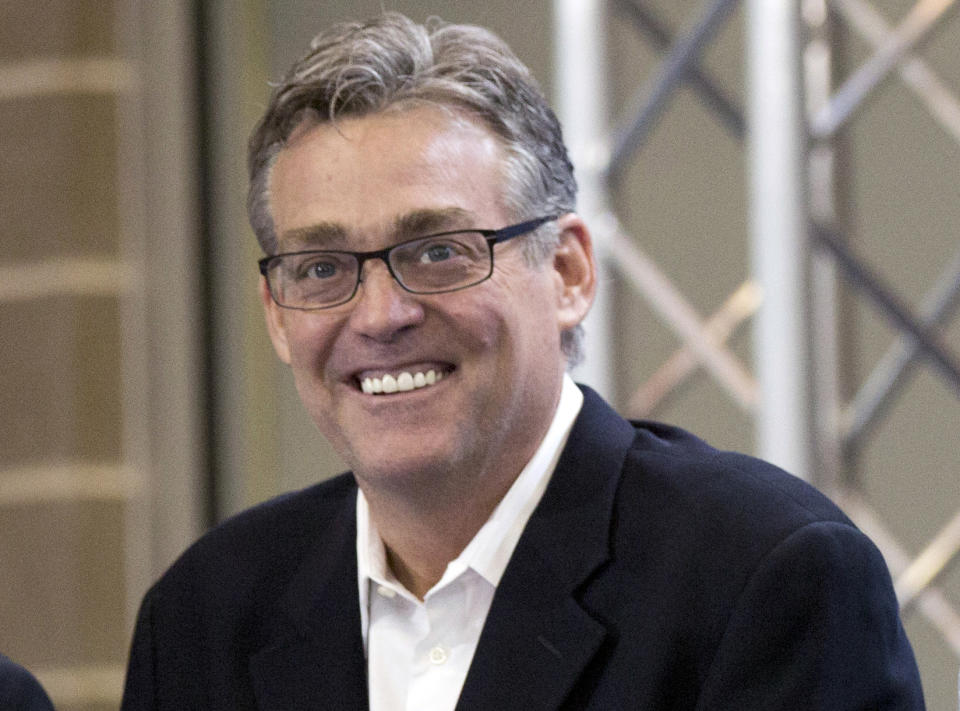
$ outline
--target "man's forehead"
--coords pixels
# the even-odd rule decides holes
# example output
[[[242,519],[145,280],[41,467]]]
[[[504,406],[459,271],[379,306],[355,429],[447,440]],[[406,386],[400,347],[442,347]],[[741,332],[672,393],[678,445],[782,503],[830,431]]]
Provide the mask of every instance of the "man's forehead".
[[[358,128],[362,128],[376,122],[389,122],[396,129],[408,123],[431,126],[439,130],[454,128],[469,131],[477,131],[499,144],[502,140],[496,131],[481,117],[467,108],[448,103],[433,102],[425,100],[393,102],[379,110],[365,113],[347,114],[331,118],[320,115],[314,108],[303,109],[292,121],[292,127],[283,141],[284,147],[289,147],[317,130],[328,130],[349,141]]]
[[[503,149],[496,137],[482,125],[429,105],[344,119],[335,125],[325,121],[316,125],[307,118],[277,156],[272,168],[270,198],[279,248],[283,251],[318,248],[366,251],[435,232],[469,228],[495,228],[503,221]]]
[[[285,250],[317,246],[331,248],[346,248],[360,240],[382,237],[396,241],[413,238],[444,230],[483,226],[476,224],[476,215],[471,211],[457,206],[418,208],[398,215],[383,225],[353,225],[335,221],[325,221],[285,231],[278,237]]]

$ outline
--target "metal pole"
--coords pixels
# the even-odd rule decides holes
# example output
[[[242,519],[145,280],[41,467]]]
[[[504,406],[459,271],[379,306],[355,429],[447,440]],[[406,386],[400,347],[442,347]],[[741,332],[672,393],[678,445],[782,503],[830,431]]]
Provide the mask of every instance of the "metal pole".
[[[609,258],[604,226],[610,221],[600,218],[608,212],[604,172],[610,151],[607,143],[608,123],[606,77],[603,67],[606,0],[554,0],[556,90],[556,106],[576,170],[579,187],[579,212],[591,226],[598,265],[598,288],[593,308],[585,323],[587,333],[584,362],[573,371],[576,379],[591,386],[608,399],[614,396],[611,350],[612,336],[612,291],[605,264]]]
[[[818,326],[810,331],[811,369],[813,380],[811,409],[815,414],[811,424],[813,468],[812,482],[830,494],[835,494],[840,486],[843,471],[839,427],[842,385],[841,350],[841,294],[839,290],[838,269],[830,255],[815,251],[811,256],[810,277],[810,320]],[[825,0],[802,0],[800,6],[805,28],[806,44],[802,52],[806,115],[808,119],[829,102],[835,76],[834,47],[836,39],[832,18]],[[808,210],[811,223],[831,225],[841,231],[845,215],[842,198],[845,193],[839,187],[844,172],[837,167],[844,161],[839,137],[832,137],[808,146],[807,165],[809,181]]]
[[[749,111],[750,220],[752,268],[765,297],[755,324],[755,362],[761,398],[756,420],[757,454],[809,480],[811,473],[812,430],[808,315],[809,255],[805,201],[805,152],[802,112],[802,93],[799,64],[799,17],[797,3],[784,0],[749,0],[747,10]]]

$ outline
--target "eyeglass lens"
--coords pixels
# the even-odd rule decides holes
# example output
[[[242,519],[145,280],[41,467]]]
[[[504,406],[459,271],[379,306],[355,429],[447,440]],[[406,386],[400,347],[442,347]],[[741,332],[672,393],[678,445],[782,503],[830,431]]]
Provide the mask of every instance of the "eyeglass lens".
[[[485,280],[492,271],[491,247],[480,232],[458,232],[428,237],[399,244],[388,251],[388,260],[392,273],[404,288],[414,293],[438,293],[467,287]],[[269,265],[268,278],[275,298],[283,305],[298,308],[320,308],[345,302],[351,298],[360,279],[360,262],[354,254],[328,251],[277,256]]]

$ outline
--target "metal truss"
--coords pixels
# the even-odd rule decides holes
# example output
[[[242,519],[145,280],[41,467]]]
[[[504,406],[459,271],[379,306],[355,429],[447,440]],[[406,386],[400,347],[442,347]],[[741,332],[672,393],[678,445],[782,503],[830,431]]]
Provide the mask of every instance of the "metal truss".
[[[960,251],[951,259],[915,311],[844,240],[838,217],[834,139],[876,90],[896,75],[949,136],[960,143],[960,101],[914,51],[957,6],[956,0],[919,0],[893,29],[866,0],[747,1],[751,136],[747,139],[745,114],[700,65],[699,58],[737,4],[735,0],[705,0],[688,28],[675,36],[647,1],[624,0],[555,0],[558,47],[569,47],[577,39],[576,63],[557,53],[559,106],[582,187],[582,209],[594,225],[602,275],[614,271],[643,298],[682,344],[629,399],[629,415],[649,416],[700,367],[710,374],[735,403],[756,419],[760,454],[808,478],[833,496],[884,552],[903,610],[915,609],[930,621],[960,658],[960,616],[936,583],[960,553],[960,511],[953,517],[914,559],[909,556],[864,494],[864,488],[850,465],[913,372],[926,365],[960,398],[960,359],[944,341],[944,331],[960,304]],[[753,272],[710,316],[701,316],[670,279],[623,229],[607,198],[681,84],[691,88],[719,122],[751,152]],[[840,279],[873,304],[899,335],[849,402],[840,402],[837,369],[837,292]],[[607,118],[602,46],[608,9],[629,20],[645,40],[664,53],[660,67],[636,95],[626,115],[613,122]],[[840,21],[874,48],[872,56],[835,88],[830,29]],[[736,328],[749,318],[756,319],[755,376],[725,344]],[[601,324],[589,357],[596,363],[585,379],[610,371],[607,336],[612,326]],[[778,403],[777,418],[765,410],[772,399]],[[812,366],[804,354],[814,353]]]

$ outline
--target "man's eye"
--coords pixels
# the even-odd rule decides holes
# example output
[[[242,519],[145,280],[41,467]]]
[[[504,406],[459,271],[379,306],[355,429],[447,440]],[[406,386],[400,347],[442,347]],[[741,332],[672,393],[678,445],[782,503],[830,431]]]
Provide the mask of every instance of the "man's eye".
[[[336,276],[338,272],[338,267],[335,263],[327,261],[315,261],[307,264],[299,271],[302,279],[327,279]]]
[[[435,243],[425,247],[421,253],[419,261],[426,264],[445,261],[454,258],[459,253],[454,244],[446,243]]]

